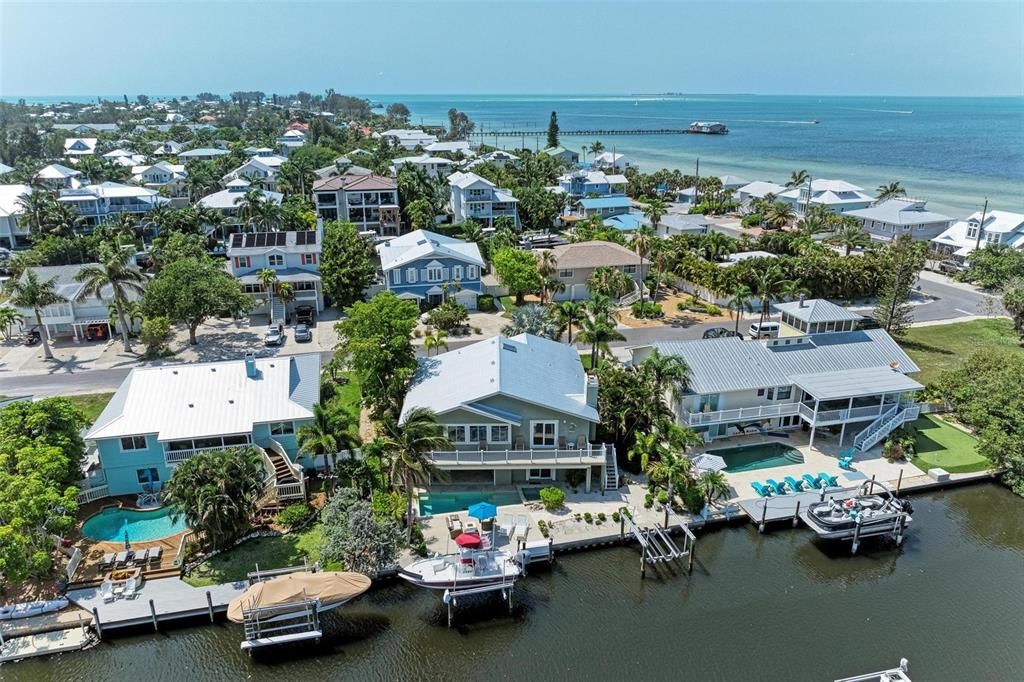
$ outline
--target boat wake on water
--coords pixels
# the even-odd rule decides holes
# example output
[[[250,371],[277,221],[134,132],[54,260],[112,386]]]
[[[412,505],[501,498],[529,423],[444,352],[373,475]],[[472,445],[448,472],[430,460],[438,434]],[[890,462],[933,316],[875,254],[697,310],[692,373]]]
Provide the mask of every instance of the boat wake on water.
[[[838,108],[845,110],[878,113],[886,113],[902,115],[910,115],[914,113],[913,110],[899,110],[877,109],[856,108],[842,107]]]
[[[753,119],[732,119],[738,122],[765,123],[790,124],[797,125],[811,125],[818,124],[819,120],[775,120]]]

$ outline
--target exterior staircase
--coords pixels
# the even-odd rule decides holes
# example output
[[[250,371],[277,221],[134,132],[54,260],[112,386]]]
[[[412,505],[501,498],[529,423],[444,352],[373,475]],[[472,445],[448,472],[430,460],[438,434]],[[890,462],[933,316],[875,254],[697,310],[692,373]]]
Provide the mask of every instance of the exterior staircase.
[[[605,474],[604,487],[605,490],[617,490],[620,484],[619,474],[614,445],[610,444],[605,444],[606,454],[606,460],[604,470]]]
[[[265,491],[258,506],[265,512],[273,512],[278,511],[293,500],[302,502],[306,497],[305,482],[301,470],[287,459],[277,447],[263,448],[265,468],[270,476],[265,485]]]
[[[853,447],[860,452],[865,452],[888,436],[891,432],[905,423],[917,419],[920,413],[920,404],[896,403],[880,415],[864,429],[855,436]]]
[[[271,304],[270,317],[270,325],[275,326],[279,324],[285,324],[287,315],[285,303],[276,298],[275,298]]]

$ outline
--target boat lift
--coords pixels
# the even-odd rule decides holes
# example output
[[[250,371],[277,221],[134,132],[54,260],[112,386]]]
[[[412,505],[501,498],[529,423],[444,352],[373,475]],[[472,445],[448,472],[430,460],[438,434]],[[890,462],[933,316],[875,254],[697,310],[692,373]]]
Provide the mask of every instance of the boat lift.
[[[454,620],[454,611],[458,606],[458,602],[465,597],[481,594],[500,592],[502,600],[507,602],[510,616],[513,609],[512,596],[516,577],[504,577],[501,582],[486,585],[460,588],[456,587],[445,589],[442,599],[447,608],[447,616],[448,628],[452,627]]]
[[[639,528],[628,515],[623,512],[620,516],[620,539],[625,540],[627,530],[639,542],[641,549],[641,577],[645,578],[647,564],[672,563],[686,561],[685,566],[688,575],[692,574],[696,537],[686,524],[680,523],[678,527],[683,533],[682,548],[671,537],[669,528],[664,528],[656,523],[653,527]]]
[[[310,599],[304,595],[302,599],[284,608],[295,608],[289,611],[282,611],[282,605],[243,609],[245,640],[241,644],[241,649],[250,653],[257,648],[310,640],[318,641],[322,638],[318,610],[320,605],[318,600]]]

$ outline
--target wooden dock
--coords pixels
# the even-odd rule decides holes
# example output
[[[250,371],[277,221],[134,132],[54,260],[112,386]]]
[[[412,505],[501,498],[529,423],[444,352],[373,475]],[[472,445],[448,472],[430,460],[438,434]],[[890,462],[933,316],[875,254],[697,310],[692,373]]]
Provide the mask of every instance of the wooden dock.
[[[76,627],[71,629],[54,631],[12,638],[5,641],[0,647],[0,663],[12,662],[24,659],[83,649],[94,641],[92,634],[84,627]]]
[[[799,510],[805,510],[809,504],[830,499],[841,501],[858,495],[860,486],[848,488],[831,488],[826,490],[823,498],[821,490],[798,493],[793,493],[765,498],[756,498],[736,501],[743,512],[763,531],[764,524],[788,520],[795,520],[798,516]]]

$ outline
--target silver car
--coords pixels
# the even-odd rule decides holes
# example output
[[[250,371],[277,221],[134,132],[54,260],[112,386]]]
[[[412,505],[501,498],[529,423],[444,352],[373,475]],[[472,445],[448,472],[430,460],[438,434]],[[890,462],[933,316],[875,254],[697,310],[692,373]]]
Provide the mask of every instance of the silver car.
[[[312,341],[312,335],[309,327],[305,324],[299,324],[294,327],[293,335],[296,342],[308,342]]]
[[[278,327],[270,327],[267,332],[264,339],[264,346],[283,346],[285,338],[283,333]]]

